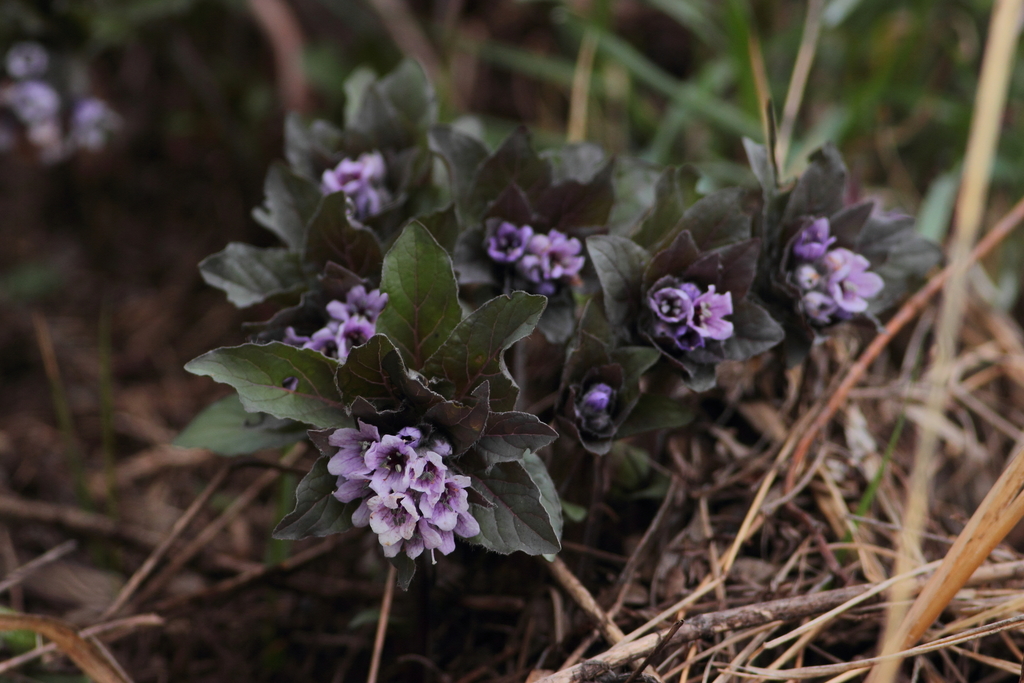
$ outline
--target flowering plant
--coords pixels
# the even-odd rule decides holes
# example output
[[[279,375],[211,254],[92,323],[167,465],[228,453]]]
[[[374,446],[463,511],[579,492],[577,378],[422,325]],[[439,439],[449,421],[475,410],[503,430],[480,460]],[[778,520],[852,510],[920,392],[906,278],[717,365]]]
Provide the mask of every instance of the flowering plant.
[[[762,187],[764,209],[757,223],[757,233],[765,243],[760,256],[757,292],[786,331],[785,351],[790,363],[801,361],[814,340],[827,334],[830,325],[852,319],[872,319],[894,303],[942,258],[939,247],[916,233],[912,216],[881,212],[873,201],[847,203],[847,170],[838,152],[831,143],[814,153],[805,172],[790,187],[779,187],[776,171],[764,147],[745,139],[748,157]]]

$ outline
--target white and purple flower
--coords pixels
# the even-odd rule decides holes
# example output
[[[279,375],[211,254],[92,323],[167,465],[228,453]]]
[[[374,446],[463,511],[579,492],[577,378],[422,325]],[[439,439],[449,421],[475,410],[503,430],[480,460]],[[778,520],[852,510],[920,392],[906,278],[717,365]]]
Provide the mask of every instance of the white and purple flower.
[[[455,548],[455,535],[467,538],[480,534],[479,525],[469,512],[468,492],[471,482],[469,477],[452,473],[445,463],[445,457],[452,453],[452,447],[445,438],[425,427],[404,427],[396,434],[381,435],[376,427],[358,421],[358,428],[336,429],[328,438],[328,443],[339,450],[328,460],[328,473],[337,476],[336,499],[345,503],[360,501],[352,516],[353,526],[369,526],[377,535],[386,557],[394,557],[403,550],[409,558],[416,558],[426,550],[450,554]]]
[[[289,345],[316,350],[329,357],[345,360],[353,348],[362,345],[375,334],[376,321],[388,298],[387,294],[376,290],[368,291],[360,284],[349,291],[344,302],[333,300],[325,306],[329,319],[325,325],[308,336],[299,335],[293,327],[286,328],[282,341]]]
[[[386,169],[384,159],[380,152],[374,151],[361,154],[357,159],[344,158],[332,169],[324,170],[321,179],[321,191],[326,194],[342,191],[351,199],[355,208],[355,218],[360,220],[380,212],[383,206],[391,199],[391,195],[385,185]]]
[[[682,282],[677,278],[666,276],[654,284],[647,298],[648,307],[654,312],[653,331],[655,337],[668,340],[680,351],[689,351],[706,346],[706,338],[723,342],[734,334],[734,324],[724,318],[734,312],[731,292],[717,293],[715,285],[710,285],[704,293],[695,283]]]
[[[885,285],[884,280],[876,273],[870,271],[870,262],[863,256],[843,247],[828,249],[837,239],[830,235],[830,226],[827,218],[820,218],[813,221],[798,234],[792,248],[792,254],[798,263],[791,270],[790,279],[800,291],[799,307],[812,323],[826,325],[850,318],[856,314],[865,312],[869,306],[869,300],[880,294]]]
[[[579,274],[585,263],[580,240],[553,229],[546,233],[536,233],[530,225],[517,226],[507,221],[501,221],[486,242],[487,254],[493,262],[509,266],[521,285],[534,292],[548,296],[554,295],[564,283],[577,282]]]
[[[49,62],[49,55],[46,49],[39,43],[32,41],[20,41],[11,46],[5,56],[5,64],[8,74],[17,80],[41,77],[46,72]]]
[[[487,241],[487,252],[491,259],[500,263],[514,263],[523,257],[527,246],[533,236],[533,228],[528,225],[518,227],[504,220],[498,227],[494,234]]]

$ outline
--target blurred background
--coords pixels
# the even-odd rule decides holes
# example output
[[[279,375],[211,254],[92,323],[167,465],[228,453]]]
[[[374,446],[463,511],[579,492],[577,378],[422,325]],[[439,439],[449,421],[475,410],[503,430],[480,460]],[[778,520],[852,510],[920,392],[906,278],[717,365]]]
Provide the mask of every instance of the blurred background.
[[[918,215],[920,232],[940,242],[945,236],[957,188],[991,4],[980,0],[433,0],[0,0],[0,53],[28,40],[46,48],[60,93],[99,98],[115,114],[101,144],[46,155],[10,117],[0,170],[0,489],[31,498],[127,516],[156,529],[169,527],[215,469],[211,454],[175,451],[165,445],[202,408],[227,391],[184,372],[183,363],[215,346],[241,343],[240,322],[268,318],[271,309],[236,310],[198,277],[197,261],[233,240],[271,246],[274,238],[251,219],[269,163],[282,156],[282,125],[287,109],[342,122],[346,111],[345,81],[359,68],[385,74],[405,55],[419,59],[437,87],[442,120],[465,118],[493,145],[519,123],[530,124],[540,147],[580,138],[658,164],[692,164],[704,189],[754,182],[743,153],[742,136],[763,140],[762,99],[771,96],[782,133],[785,173],[797,174],[808,153],[832,139],[844,154],[858,195],[877,197],[885,207]],[[309,616],[317,607],[257,597],[141,639],[119,654],[139,680],[302,680],[316,669],[322,640],[309,634],[296,660],[294,633],[329,627]],[[94,546],[88,563],[17,593],[14,604],[94,618],[136,563]],[[1016,68],[994,173],[989,215],[999,217],[1024,191],[1024,68]],[[1018,313],[1024,242],[1011,236],[977,280],[993,307]],[[281,559],[289,549],[268,542],[268,530],[288,503],[267,493],[262,507],[233,526],[224,543],[239,555]],[[49,526],[10,523],[0,526],[2,574],[60,541]],[[372,639],[372,611],[380,586],[355,583],[334,586],[338,594],[362,596],[337,617],[353,638]],[[240,608],[280,625],[232,632]],[[799,97],[789,98],[793,70],[807,75]],[[103,479],[104,468],[116,472],[117,487]],[[337,664],[329,674],[340,681],[347,670]]]

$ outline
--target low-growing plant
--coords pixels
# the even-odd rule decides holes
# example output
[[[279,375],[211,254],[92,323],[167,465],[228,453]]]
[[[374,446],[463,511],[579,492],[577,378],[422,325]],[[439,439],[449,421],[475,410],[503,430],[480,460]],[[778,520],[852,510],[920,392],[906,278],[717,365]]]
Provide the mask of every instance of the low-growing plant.
[[[238,393],[202,413],[178,443],[210,446],[227,455],[285,444],[307,433],[321,455],[296,490],[296,506],[275,529],[276,538],[299,539],[369,526],[406,587],[419,558],[451,553],[458,539],[502,553],[556,554],[560,549],[563,507],[549,471],[551,443],[558,437],[597,456],[607,454],[622,440],[647,431],[679,428],[692,414],[666,377],[675,377],[693,393],[713,389],[720,363],[746,360],[784,344],[791,363],[841,321],[873,317],[889,306],[939,259],[939,249],[914,234],[912,219],[881,213],[871,203],[846,203],[846,170],[835,148],[826,145],[795,184],[781,187],[766,148],[746,142],[761,188],[722,189],[697,199],[685,168],[666,168],[658,178],[637,161],[608,158],[593,145],[572,145],[538,154],[524,128],[517,129],[494,151],[456,127],[437,123],[431,88],[416,64],[406,61],[393,73],[366,86],[345,127],[288,117],[288,163],[271,167],[257,220],[283,240],[284,247],[259,248],[235,243],[201,263],[202,275],[240,307],[273,300],[282,309],[267,322],[249,326],[250,342],[212,351],[188,363],[187,370],[233,386]],[[512,376],[505,356],[537,329],[559,365],[551,400],[524,411],[519,385],[531,376],[530,356]]]

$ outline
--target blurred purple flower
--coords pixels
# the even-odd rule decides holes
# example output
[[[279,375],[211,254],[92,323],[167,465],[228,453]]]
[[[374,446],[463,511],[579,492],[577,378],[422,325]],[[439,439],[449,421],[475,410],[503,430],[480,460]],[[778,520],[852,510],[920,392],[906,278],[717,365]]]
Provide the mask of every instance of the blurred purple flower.
[[[379,315],[388,301],[388,294],[375,289],[368,292],[363,285],[358,285],[349,290],[346,296],[346,303],[350,314],[362,316],[375,323]]]
[[[446,477],[441,495],[433,502],[424,497],[420,499],[419,506],[424,518],[428,519],[439,529],[443,531],[454,531],[464,537],[471,537],[479,534],[479,526],[475,519],[469,514],[468,495],[467,489],[471,483],[470,478],[462,475],[453,475]]]
[[[342,342],[339,346],[339,359],[345,359],[354,347],[364,344],[375,332],[375,325],[364,317],[360,316],[352,316],[342,323],[338,335]]]
[[[334,168],[323,171],[321,182],[321,191],[326,194],[342,191],[351,199],[355,207],[355,218],[360,219],[379,213],[384,204],[390,200],[390,194],[384,185],[386,169],[383,157],[379,152],[375,151],[362,154],[357,159],[345,158]]]
[[[828,218],[818,218],[805,227],[798,236],[792,250],[796,256],[807,261],[814,261],[825,255],[829,246],[835,242],[836,238],[830,236],[830,224]]]
[[[802,309],[809,318],[815,322],[827,324],[831,321],[831,316],[837,309],[836,302],[828,295],[818,291],[810,291],[803,296],[800,303]]]
[[[47,83],[39,80],[26,80],[9,85],[3,92],[4,101],[24,124],[31,127],[49,122],[55,122],[60,110],[61,103],[60,98],[55,89]]]
[[[7,72],[15,79],[37,78],[45,74],[49,61],[49,55],[45,48],[39,43],[32,41],[20,41],[11,46],[5,56],[5,64]]]
[[[487,252],[492,260],[502,263],[514,263],[522,257],[528,243],[533,235],[533,229],[528,224],[518,228],[514,224],[507,222],[502,222],[498,227],[493,236],[487,239]]]
[[[71,117],[71,136],[74,143],[79,147],[91,150],[99,150],[105,145],[111,133],[115,131],[120,124],[120,119],[114,111],[105,103],[97,98],[87,97],[75,102]]]
[[[557,230],[551,229],[547,235],[534,235],[528,242],[527,249],[529,253],[540,257],[541,269],[545,280],[557,280],[576,276],[585,263],[585,258],[579,255],[582,249],[582,244],[578,239],[569,237]]]
[[[828,277],[828,290],[838,307],[850,313],[864,312],[868,307],[868,299],[877,296],[884,287],[884,281],[880,276],[868,270],[870,263],[865,257],[845,249],[834,249],[825,258],[831,272]]]

